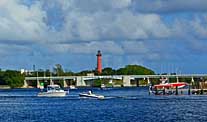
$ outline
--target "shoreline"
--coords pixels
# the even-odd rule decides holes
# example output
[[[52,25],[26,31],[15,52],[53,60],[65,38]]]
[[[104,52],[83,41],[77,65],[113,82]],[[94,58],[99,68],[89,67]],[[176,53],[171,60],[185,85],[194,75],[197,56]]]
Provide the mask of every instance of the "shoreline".
[[[7,85],[0,85],[0,89],[11,89],[11,87]]]

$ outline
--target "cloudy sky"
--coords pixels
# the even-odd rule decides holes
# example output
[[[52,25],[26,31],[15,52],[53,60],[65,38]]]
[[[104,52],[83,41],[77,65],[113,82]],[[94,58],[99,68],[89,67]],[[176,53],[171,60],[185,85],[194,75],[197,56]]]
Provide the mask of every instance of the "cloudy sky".
[[[89,70],[95,69],[96,65],[96,56],[97,50],[101,50],[103,55],[103,67],[112,67],[116,69],[124,66],[128,64],[134,64],[143,65],[152,69],[158,73],[162,72],[193,73],[207,73],[207,0],[0,0],[0,68],[5,69],[31,69],[34,64],[36,68],[49,69],[53,66],[58,63],[62,65],[64,69],[75,71],[75,72],[88,69]]]

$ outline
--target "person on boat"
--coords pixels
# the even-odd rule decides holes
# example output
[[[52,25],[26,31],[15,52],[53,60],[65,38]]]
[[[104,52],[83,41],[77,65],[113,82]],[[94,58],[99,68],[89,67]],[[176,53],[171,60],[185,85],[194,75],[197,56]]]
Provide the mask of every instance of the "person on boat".
[[[91,95],[92,93],[91,89],[90,91],[89,89],[88,94]]]

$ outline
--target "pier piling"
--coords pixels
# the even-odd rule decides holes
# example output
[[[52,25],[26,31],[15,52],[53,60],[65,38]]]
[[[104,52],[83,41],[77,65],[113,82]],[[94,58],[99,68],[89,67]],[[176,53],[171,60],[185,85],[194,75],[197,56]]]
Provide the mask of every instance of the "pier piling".
[[[151,94],[152,86],[150,84],[149,87],[148,91],[149,95]]]
[[[165,95],[165,87],[163,90],[163,95]]]
[[[201,89],[200,94],[203,95],[203,89]]]
[[[188,87],[188,95],[192,94],[191,93],[190,84]]]
[[[178,95],[178,87],[176,85],[176,95]]]

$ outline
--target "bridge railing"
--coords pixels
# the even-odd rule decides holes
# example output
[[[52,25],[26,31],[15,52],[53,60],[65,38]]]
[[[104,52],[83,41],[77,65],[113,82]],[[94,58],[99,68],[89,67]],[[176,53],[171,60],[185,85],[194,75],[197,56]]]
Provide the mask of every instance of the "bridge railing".
[[[111,79],[109,78],[116,79],[121,79],[126,76],[130,76],[132,78],[157,78],[164,77],[173,78],[177,77],[182,78],[192,78],[192,77],[194,78],[207,77],[207,74],[178,74],[176,75],[110,75],[94,76],[59,76],[43,77],[25,77],[25,80],[48,80],[52,79],[54,80],[58,79],[56,80],[61,79],[76,79],[78,77],[82,77],[88,79],[94,79],[101,78],[99,79],[106,78]]]

